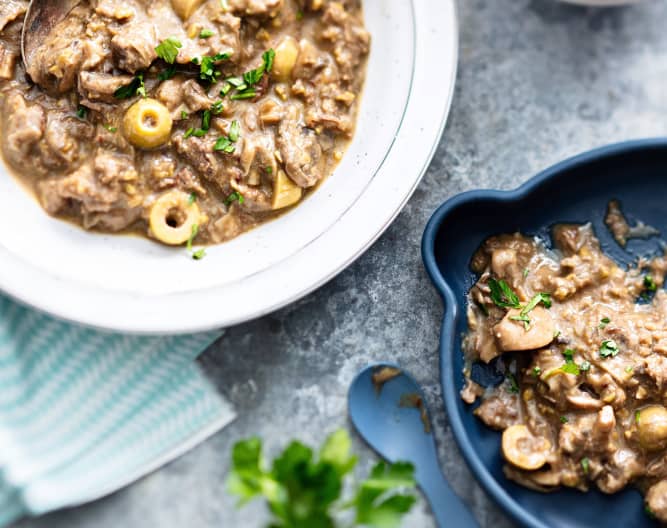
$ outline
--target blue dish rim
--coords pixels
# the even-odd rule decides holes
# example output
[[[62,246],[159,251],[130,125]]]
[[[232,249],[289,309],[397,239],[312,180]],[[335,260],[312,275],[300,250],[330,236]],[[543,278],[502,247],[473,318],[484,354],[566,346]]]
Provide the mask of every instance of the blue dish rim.
[[[516,189],[508,191],[489,190],[475,190],[461,193],[451,198],[441,205],[432,215],[425,229],[422,240],[422,257],[427,273],[443,301],[444,313],[441,327],[440,350],[440,377],[442,392],[448,419],[458,445],[468,466],[477,480],[486,492],[513,520],[526,527],[533,528],[550,528],[522,507],[495,479],[468,442],[467,433],[457,409],[457,404],[460,397],[457,387],[453,365],[455,333],[460,307],[449,285],[440,272],[435,255],[435,243],[439,230],[450,214],[466,203],[482,200],[506,204],[521,200],[551,179],[578,166],[596,161],[602,158],[644,149],[667,148],[667,138],[647,138],[626,141],[599,147],[571,157],[540,172]]]

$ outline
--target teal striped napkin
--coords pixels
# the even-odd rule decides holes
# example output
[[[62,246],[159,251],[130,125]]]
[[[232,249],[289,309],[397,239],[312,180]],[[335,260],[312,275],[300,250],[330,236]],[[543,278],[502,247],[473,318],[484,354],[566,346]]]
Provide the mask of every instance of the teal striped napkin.
[[[37,515],[90,501],[117,490],[175,458],[228,424],[235,417],[232,408],[203,377],[194,360],[219,334],[212,333],[173,337],[137,337],[100,332],[70,325],[19,305],[0,295],[0,528],[25,515]]]

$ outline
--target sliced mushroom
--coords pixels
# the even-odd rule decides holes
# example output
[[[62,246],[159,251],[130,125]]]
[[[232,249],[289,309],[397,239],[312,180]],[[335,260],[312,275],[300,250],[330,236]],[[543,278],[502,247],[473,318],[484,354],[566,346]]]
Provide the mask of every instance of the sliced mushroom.
[[[548,310],[538,305],[526,315],[530,321],[527,326],[519,319],[521,310],[515,309],[509,310],[503,319],[494,326],[494,334],[499,347],[503,352],[532,350],[544,347],[553,341],[555,333],[555,325],[552,317]]]
[[[530,431],[526,425],[520,424],[508,427],[503,433],[502,438],[502,451],[505,458],[508,462],[517,467],[529,471],[536,470],[543,466],[547,461],[547,457],[551,448],[551,443],[543,437],[534,436]]]

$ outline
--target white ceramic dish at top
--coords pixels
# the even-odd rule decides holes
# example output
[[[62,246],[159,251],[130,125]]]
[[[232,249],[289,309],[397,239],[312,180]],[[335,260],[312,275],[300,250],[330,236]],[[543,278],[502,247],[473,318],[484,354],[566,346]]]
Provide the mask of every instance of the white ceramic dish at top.
[[[457,24],[454,0],[365,0],[366,25],[374,37],[356,136],[342,163],[314,194],[289,213],[225,244],[208,248],[206,257],[200,261],[191,260],[184,249],[171,249],[142,238],[91,233],[47,216],[31,196],[0,166],[0,289],[20,301],[61,318],[100,328],[135,333],[185,333],[233,325],[265,314],[298,299],[329,280],[355,260],[385,230],[408,200],[429,164],[443,130],[453,94],[458,50]]]

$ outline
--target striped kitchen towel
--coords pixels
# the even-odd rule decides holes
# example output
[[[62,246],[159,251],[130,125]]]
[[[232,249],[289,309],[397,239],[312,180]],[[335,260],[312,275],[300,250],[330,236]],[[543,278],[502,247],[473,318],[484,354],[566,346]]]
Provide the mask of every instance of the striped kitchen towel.
[[[235,417],[230,404],[220,397],[198,369],[194,359],[220,334],[212,333],[173,337],[139,337],[100,332],[68,324],[17,304],[0,295],[0,528],[25,515],[39,515],[59,508],[81,504],[115,491],[175,458],[227,425]]]

